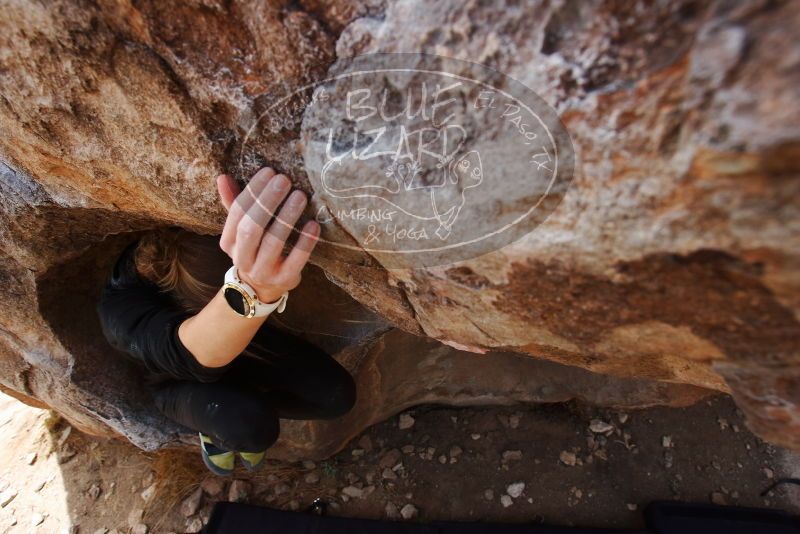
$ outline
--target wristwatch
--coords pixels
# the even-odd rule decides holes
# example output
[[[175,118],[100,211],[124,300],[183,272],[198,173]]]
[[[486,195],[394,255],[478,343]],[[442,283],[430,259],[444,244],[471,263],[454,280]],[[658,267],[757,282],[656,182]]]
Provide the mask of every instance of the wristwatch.
[[[288,297],[288,292],[284,292],[278,300],[272,303],[264,303],[259,300],[253,288],[239,278],[237,269],[234,265],[226,272],[223,289],[225,299],[234,312],[241,316],[248,318],[261,317],[268,315],[277,309],[278,313],[282,313],[284,311]]]

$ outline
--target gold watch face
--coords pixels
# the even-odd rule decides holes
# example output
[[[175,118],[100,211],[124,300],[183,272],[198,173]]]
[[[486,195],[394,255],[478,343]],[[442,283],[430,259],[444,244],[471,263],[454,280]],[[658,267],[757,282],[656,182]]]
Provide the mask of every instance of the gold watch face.
[[[256,311],[249,296],[239,286],[232,284],[225,284],[223,293],[226,300],[230,307],[239,315],[245,317],[252,317]]]

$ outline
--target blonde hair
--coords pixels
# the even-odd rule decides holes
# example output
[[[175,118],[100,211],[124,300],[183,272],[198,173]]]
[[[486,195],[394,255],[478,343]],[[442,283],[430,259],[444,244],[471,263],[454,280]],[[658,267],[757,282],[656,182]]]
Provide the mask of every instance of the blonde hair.
[[[232,264],[230,258],[220,249],[218,236],[199,235],[180,228],[162,228],[143,236],[140,240],[135,253],[135,266],[140,275],[158,285],[162,291],[171,293],[179,304],[189,311],[196,313],[212,299],[222,285],[225,272]]]

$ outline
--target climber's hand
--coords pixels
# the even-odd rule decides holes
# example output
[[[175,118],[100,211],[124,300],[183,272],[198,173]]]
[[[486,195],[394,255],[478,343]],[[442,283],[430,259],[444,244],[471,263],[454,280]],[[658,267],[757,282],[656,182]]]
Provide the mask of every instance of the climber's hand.
[[[221,248],[231,257],[241,279],[253,287],[262,302],[274,302],[285,292],[294,288],[300,283],[301,273],[318,239],[320,228],[316,222],[310,221],[303,226],[302,233],[293,248],[285,257],[282,253],[285,244],[307,203],[306,195],[300,190],[291,191],[291,182],[285,175],[277,174],[270,168],[264,168],[255,174],[242,192],[230,176],[222,175],[217,178],[218,191],[228,214],[220,242]],[[282,201],[283,205],[274,217]]]

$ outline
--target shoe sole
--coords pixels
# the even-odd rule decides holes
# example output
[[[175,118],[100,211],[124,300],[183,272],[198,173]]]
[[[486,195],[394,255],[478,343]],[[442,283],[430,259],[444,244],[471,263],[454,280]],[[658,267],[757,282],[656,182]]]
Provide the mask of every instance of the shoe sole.
[[[232,474],[234,470],[226,470],[219,467],[212,463],[207,454],[200,452],[204,463],[209,470],[216,474],[220,476],[228,476]]]
[[[203,461],[206,466],[211,472],[220,476],[228,476],[233,473],[233,469],[229,470],[220,467],[211,462],[210,458],[204,448],[203,441],[203,437],[202,433],[199,433],[200,439],[201,456]]]
[[[259,470],[263,467],[264,463],[264,458],[255,465],[251,464],[239,455],[240,461],[247,471],[254,472]]]

